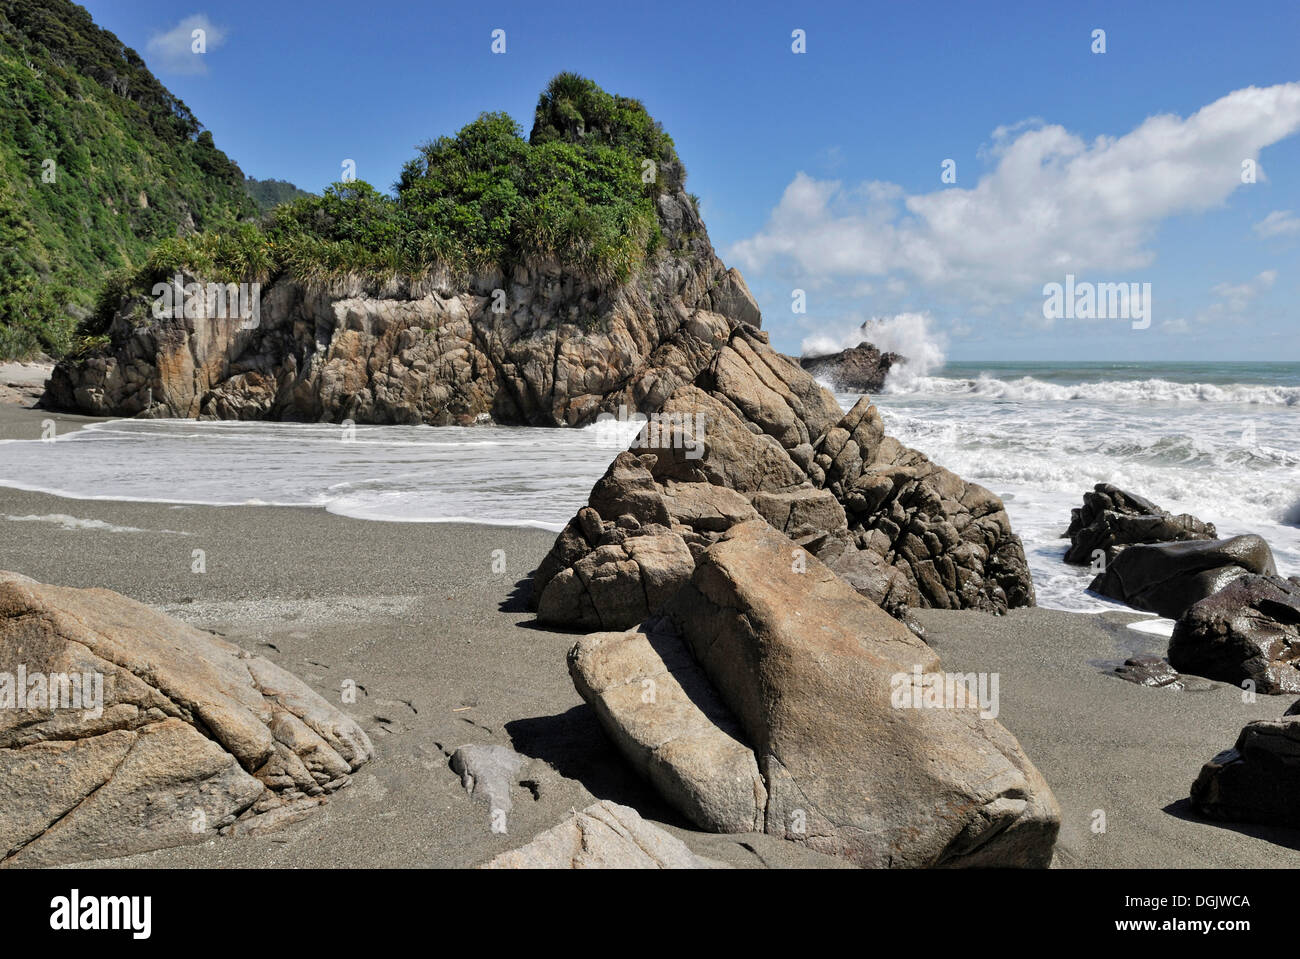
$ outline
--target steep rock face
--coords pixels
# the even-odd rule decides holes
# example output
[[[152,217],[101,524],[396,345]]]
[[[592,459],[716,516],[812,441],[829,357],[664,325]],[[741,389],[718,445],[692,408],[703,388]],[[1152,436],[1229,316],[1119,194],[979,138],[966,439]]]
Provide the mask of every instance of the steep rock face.
[[[631,628],[656,611],[689,578],[700,554],[736,523],[760,517],[791,538],[792,564],[805,552],[822,560],[866,597],[901,619],[909,607],[972,608],[995,612],[1035,602],[1023,548],[998,497],[967,482],[885,435],[878,411],[864,398],[847,415],[813,377],[770,347],[763,332],[740,325],[694,382],[673,391],[627,453],[621,453],[593,489],[588,505],[565,527],[533,580],[533,600],[542,622],[604,630]]]
[[[882,390],[888,373],[893,366],[905,360],[900,354],[892,352],[882,352],[872,344],[865,341],[857,345],[834,354],[802,357],[799,361],[801,367],[818,379],[831,383],[835,389],[846,392],[877,393]]]
[[[658,216],[666,242],[631,281],[610,287],[581,277],[553,262],[532,263],[461,278],[436,273],[416,282],[396,278],[379,288],[359,281],[312,287],[284,276],[262,291],[258,323],[202,316],[139,320],[150,304],[139,300],[125,304],[110,327],[108,344],[57,366],[43,402],[46,407],[97,415],[461,425],[483,420],[536,425],[583,425],[622,405],[642,411],[655,410],[674,389],[698,375],[737,323],[760,325],[761,315],[739,272],[727,269],[714,253],[693,202],[681,189],[658,197]]]
[[[122,855],[211,839],[217,833],[256,832],[303,817],[349,780],[350,773],[374,755],[370,740],[357,724],[292,675],[267,660],[110,591],[51,587],[12,573],[0,572],[0,705],[0,818],[0,864],[51,865]],[[24,679],[28,688],[25,703],[14,698]]]

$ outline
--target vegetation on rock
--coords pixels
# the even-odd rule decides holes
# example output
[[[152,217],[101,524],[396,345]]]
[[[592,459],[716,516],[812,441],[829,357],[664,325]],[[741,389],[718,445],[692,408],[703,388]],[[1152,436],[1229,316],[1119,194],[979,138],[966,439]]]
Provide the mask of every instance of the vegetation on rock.
[[[455,134],[425,143],[403,169],[391,196],[360,180],[335,183],[320,195],[304,195],[275,207],[261,225],[238,224],[161,242],[137,270],[111,278],[96,312],[82,328],[84,336],[102,335],[124,295],[143,292],[182,269],[216,282],[263,281],[286,273],[304,281],[324,281],[348,275],[384,279],[396,275],[419,277],[440,269],[462,276],[489,267],[549,260],[601,282],[625,281],[663,242],[656,211],[656,197],[683,184],[684,171],[669,137],[638,101],[608,94],[588,79],[566,72],[554,78],[540,97],[530,137],[505,113],[485,113]]]

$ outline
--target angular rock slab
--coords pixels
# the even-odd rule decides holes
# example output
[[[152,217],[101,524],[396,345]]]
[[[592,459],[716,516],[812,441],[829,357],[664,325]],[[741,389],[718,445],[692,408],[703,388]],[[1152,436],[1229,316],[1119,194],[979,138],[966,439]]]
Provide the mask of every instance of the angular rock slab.
[[[1091,565],[1095,552],[1100,550],[1108,563],[1127,545],[1180,541],[1217,539],[1216,527],[1189,514],[1173,515],[1146,499],[1105,483],[1100,483],[1084,495],[1083,507],[1072,509],[1071,522],[1066,535],[1072,542],[1064,558],[1065,562],[1078,565]]]
[[[1300,585],[1276,576],[1245,575],[1189,608],[1175,624],[1168,651],[1170,664],[1178,670],[1240,685],[1248,680],[1254,683],[1255,691],[1269,694],[1300,693]]]
[[[752,749],[745,744],[736,723],[679,637],[661,621],[652,621],[635,630],[590,634],[578,642],[569,653],[569,670],[578,692],[594,709],[604,729],[636,771],[653,783],[664,798],[699,827],[718,832],[762,831],[767,795]]]
[[[49,865],[122,855],[205,840],[242,819],[315,800],[347,783],[349,774],[374,754],[369,738],[357,724],[288,672],[265,659],[108,590],[47,586],[16,574],[0,572],[0,674],[99,676],[103,686],[100,709],[49,708],[47,703],[0,710],[0,862],[6,865]]]
[[[1224,588],[1236,579],[1251,573],[1269,576],[1277,575],[1274,560],[1266,542],[1256,535],[1241,535],[1230,539],[1129,545],[1090,583],[1089,589],[1138,609],[1153,612],[1176,620],[1194,604]]]
[[[1300,828],[1300,716],[1287,716],[1279,720],[1258,720],[1248,723],[1242,730],[1234,747],[1219,754],[1204,765],[1191,788],[1190,798],[1195,809],[1206,817],[1227,821],[1260,823]]]
[[[671,869],[726,868],[725,864],[696,856],[685,844],[658,827],[645,821],[631,808],[605,800],[592,805],[556,826],[544,832],[522,847],[499,855],[481,867],[487,869]]]
[[[867,867],[984,866],[1047,867],[1059,827],[1060,812],[1048,787],[1009,731],[970,708],[895,708],[893,694],[897,677],[938,672],[939,657],[906,629],[812,558],[801,573],[789,564],[789,540],[763,522],[747,522],[732,528],[702,555],[690,583],[668,604],[665,612],[738,722],[755,754],[768,793],[763,830]]]

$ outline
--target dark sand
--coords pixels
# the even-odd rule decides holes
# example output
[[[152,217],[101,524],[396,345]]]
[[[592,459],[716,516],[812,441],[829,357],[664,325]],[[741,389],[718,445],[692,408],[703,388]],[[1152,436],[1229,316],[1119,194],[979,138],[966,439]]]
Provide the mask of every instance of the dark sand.
[[[532,627],[523,581],[549,549],[554,534],[530,529],[454,524],[379,523],[342,518],[317,509],[182,506],[78,500],[0,488],[0,567],[57,584],[111,588],[227,637],[281,664],[337,704],[345,679],[360,687],[352,712],[376,742],[377,758],[356,773],[353,783],[308,819],[261,837],[224,839],[110,861],[123,866],[473,866],[520,844],[598,798],[631,805],[706,856],[741,866],[838,866],[839,862],[762,835],[711,835],[693,830],[625,765],[573,688],[564,661],[573,636]],[[1050,782],[1064,813],[1057,865],[1095,867],[1300,866],[1300,832],[1201,823],[1182,806],[1202,762],[1230,745],[1249,719],[1281,716],[1291,699],[1267,696],[1248,706],[1234,687],[1204,681],[1198,691],[1147,690],[1106,675],[1095,663],[1163,649],[1165,640],[1131,631],[1118,623],[1140,617],[1019,610],[1002,619],[971,612],[919,612],[946,670],[999,672],[1001,719]],[[534,758],[535,793],[516,788],[506,836],[490,832],[487,805],[470,800],[446,762],[449,752],[463,743],[499,743]],[[0,438],[38,438],[42,418],[54,418],[61,433],[86,420],[0,405]],[[137,529],[64,528],[65,520],[12,521],[5,516],[60,516]],[[206,574],[190,571],[196,548],[206,552]],[[505,551],[506,573],[492,572],[493,550]],[[1097,809],[1106,811],[1106,833],[1090,830]]]

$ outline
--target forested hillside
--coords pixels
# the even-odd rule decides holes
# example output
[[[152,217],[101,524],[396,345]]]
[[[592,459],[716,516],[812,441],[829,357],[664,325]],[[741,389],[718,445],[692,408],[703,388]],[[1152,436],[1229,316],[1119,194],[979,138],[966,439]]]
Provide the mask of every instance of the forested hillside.
[[[111,33],[96,26],[86,9],[65,0],[0,0],[0,358],[28,355],[41,350],[58,355],[73,347],[75,320],[87,313],[105,276],[118,269],[139,267],[147,251],[161,240],[256,216],[259,206],[246,190],[244,174],[216,145],[190,110],[155,78],[138,55]]]

